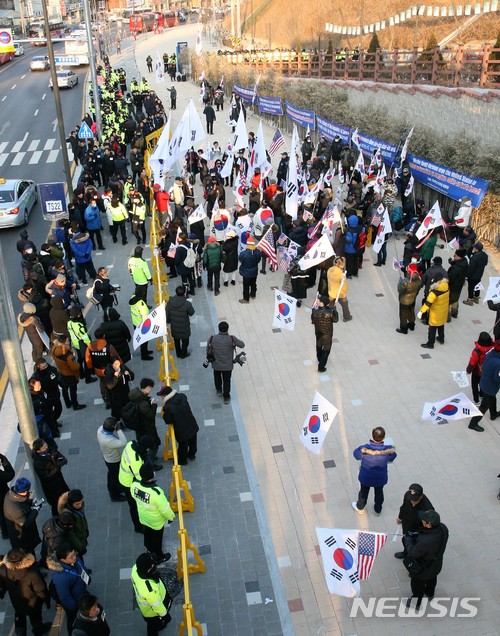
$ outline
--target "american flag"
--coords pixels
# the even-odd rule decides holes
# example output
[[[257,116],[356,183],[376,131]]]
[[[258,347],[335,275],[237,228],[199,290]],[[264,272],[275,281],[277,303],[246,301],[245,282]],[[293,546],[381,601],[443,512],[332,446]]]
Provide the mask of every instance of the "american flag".
[[[285,144],[285,140],[279,128],[274,135],[268,150],[269,153],[272,157],[277,151],[277,150]]]
[[[360,580],[366,580],[369,578],[376,556],[384,545],[387,539],[387,534],[367,532],[358,532],[358,571]]]
[[[267,256],[270,263],[270,267],[273,272],[277,270],[278,266],[274,236],[270,227],[257,246],[259,250]]]
[[[288,241],[289,240],[287,236],[282,232],[279,237],[277,241],[278,244],[281,245],[285,245]]]
[[[285,250],[281,253],[281,257],[279,263],[279,267],[286,272],[288,272],[289,266],[291,262],[292,258],[291,254],[287,251],[289,250]]]
[[[318,291],[316,295],[316,296],[311,306],[311,309],[318,309],[320,306],[320,295]]]

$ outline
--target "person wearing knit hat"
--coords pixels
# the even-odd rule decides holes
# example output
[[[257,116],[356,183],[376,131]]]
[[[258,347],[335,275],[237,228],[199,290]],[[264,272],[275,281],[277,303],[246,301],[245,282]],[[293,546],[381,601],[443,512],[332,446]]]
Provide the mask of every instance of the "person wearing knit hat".
[[[156,567],[157,563],[153,555],[147,551],[138,556],[131,572],[131,579],[136,599],[137,604],[147,625],[147,634],[153,636],[157,636],[166,626],[172,620],[169,611],[172,604],[172,600]]]
[[[473,417],[470,422],[468,428],[477,432],[483,432],[484,428],[479,424],[484,414],[489,410],[490,416],[490,420],[494,421],[498,415],[497,409],[496,396],[500,388],[500,339],[496,339],[493,344],[493,349],[486,354],[483,361],[479,386],[482,397],[479,407],[482,415]]]
[[[27,552],[35,553],[36,547],[42,542],[37,527],[36,521],[41,505],[34,506],[34,501],[31,497],[31,484],[30,480],[24,477],[18,478],[5,497],[4,504],[4,514],[7,525],[9,538],[12,548],[20,548]]]
[[[488,263],[488,256],[484,250],[482,242],[477,242],[473,245],[472,252],[470,257],[467,271],[468,293],[468,298],[462,302],[465,304],[471,306],[474,304],[479,304],[480,298],[480,289],[477,289],[480,285],[485,269]]]
[[[23,310],[17,317],[17,322],[23,329],[31,343],[32,347],[32,358],[34,362],[49,350],[49,340],[42,323],[36,314],[36,306],[30,302],[26,302],[23,306]]]
[[[153,468],[150,462],[146,462],[139,468],[140,480],[135,480],[130,487],[130,493],[136,503],[140,522],[144,527],[144,547],[155,556],[156,563],[165,562],[171,558],[171,553],[163,553],[163,538],[165,521],[169,524],[175,519],[175,515],[163,490],[157,485]]]
[[[255,241],[254,237],[250,235],[246,241],[247,248],[241,252],[238,258],[240,263],[239,272],[243,279],[243,298],[238,301],[242,304],[248,304],[250,299],[256,297],[257,287],[258,265],[262,258],[262,254],[260,250],[255,248]]]

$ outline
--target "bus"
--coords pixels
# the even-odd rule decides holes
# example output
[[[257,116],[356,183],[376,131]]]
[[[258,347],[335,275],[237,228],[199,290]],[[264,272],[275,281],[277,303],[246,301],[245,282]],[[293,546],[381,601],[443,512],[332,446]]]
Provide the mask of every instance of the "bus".
[[[141,13],[135,13],[129,16],[129,26],[130,32],[141,33],[149,31],[153,31],[155,27],[156,17],[154,13],[150,12],[145,12]]]
[[[30,24],[28,34],[28,38],[36,39],[33,43],[34,46],[45,46],[47,43],[46,39],[42,39],[46,37],[45,28],[45,24],[43,19],[33,19]],[[63,21],[49,20],[49,26],[51,38],[58,38],[63,37],[64,29]]]
[[[72,59],[71,65],[87,65],[90,63],[87,39],[67,39],[65,42],[65,55]],[[94,45],[96,45],[95,40],[94,41]]]

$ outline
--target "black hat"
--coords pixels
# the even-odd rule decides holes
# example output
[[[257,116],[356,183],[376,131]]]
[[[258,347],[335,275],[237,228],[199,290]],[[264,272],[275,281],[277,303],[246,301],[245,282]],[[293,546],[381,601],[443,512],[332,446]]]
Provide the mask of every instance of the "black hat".
[[[157,395],[160,396],[166,396],[170,394],[173,390],[171,387],[165,385],[161,387],[160,391],[157,392]]]
[[[147,578],[154,570],[156,566],[153,555],[148,552],[139,555],[136,560],[136,565],[138,574],[143,578]]]
[[[154,480],[155,476],[155,474],[153,469],[149,462],[146,462],[141,466],[140,471],[140,476],[142,481],[149,481]]]
[[[457,250],[456,249],[455,255],[461,258],[463,258],[467,255],[467,251],[465,249],[461,248]]]
[[[138,443],[140,447],[146,450],[149,449],[153,448],[155,446],[155,442],[153,438],[149,435],[144,435],[139,438]]]
[[[440,526],[440,517],[439,513],[434,510],[430,510],[428,511],[423,511],[419,512],[419,518],[423,521],[430,523],[434,527]]]
[[[407,494],[410,501],[418,501],[423,494],[423,488],[420,484],[414,483],[415,484],[411,484],[408,490]]]

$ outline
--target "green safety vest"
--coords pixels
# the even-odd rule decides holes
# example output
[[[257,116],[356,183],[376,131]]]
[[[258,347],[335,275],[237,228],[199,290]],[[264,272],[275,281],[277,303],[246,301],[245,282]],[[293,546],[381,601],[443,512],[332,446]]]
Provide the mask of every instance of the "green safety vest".
[[[124,220],[128,218],[128,213],[125,207],[121,202],[117,207],[110,206],[111,214],[113,222],[119,222]]]
[[[138,453],[132,447],[133,441],[128,442],[123,451],[121,457],[119,475],[119,481],[121,485],[130,488],[135,479],[140,480],[140,469],[144,462]]]
[[[149,267],[147,263],[144,259],[137,257],[131,257],[128,262],[128,266],[129,272],[132,276],[133,280],[136,285],[142,285],[148,283],[151,278],[151,275]]]
[[[67,324],[68,332],[70,336],[72,346],[79,350],[82,342],[86,345],[90,344],[90,339],[88,335],[84,325],[81,321],[77,321],[69,320]]]
[[[140,299],[139,301],[132,305],[130,305],[132,323],[134,327],[138,326],[144,319],[149,313],[149,309],[147,305],[144,300]]]
[[[162,529],[166,521],[174,521],[175,515],[171,508],[167,498],[163,490],[158,486],[153,483],[146,483],[135,480],[130,488],[131,495],[136,502],[140,523],[154,530],[158,530]]]
[[[145,207],[140,205],[141,204],[133,204],[133,207],[131,213],[133,216],[137,217],[139,221],[145,221],[146,215],[146,209]]]
[[[131,574],[131,579],[135,594],[137,603],[143,617],[148,618],[152,618],[158,616],[165,616],[167,609],[164,603],[166,595],[166,589],[161,577],[158,582],[152,579],[144,579],[140,577],[137,571],[137,567],[134,563]]]

